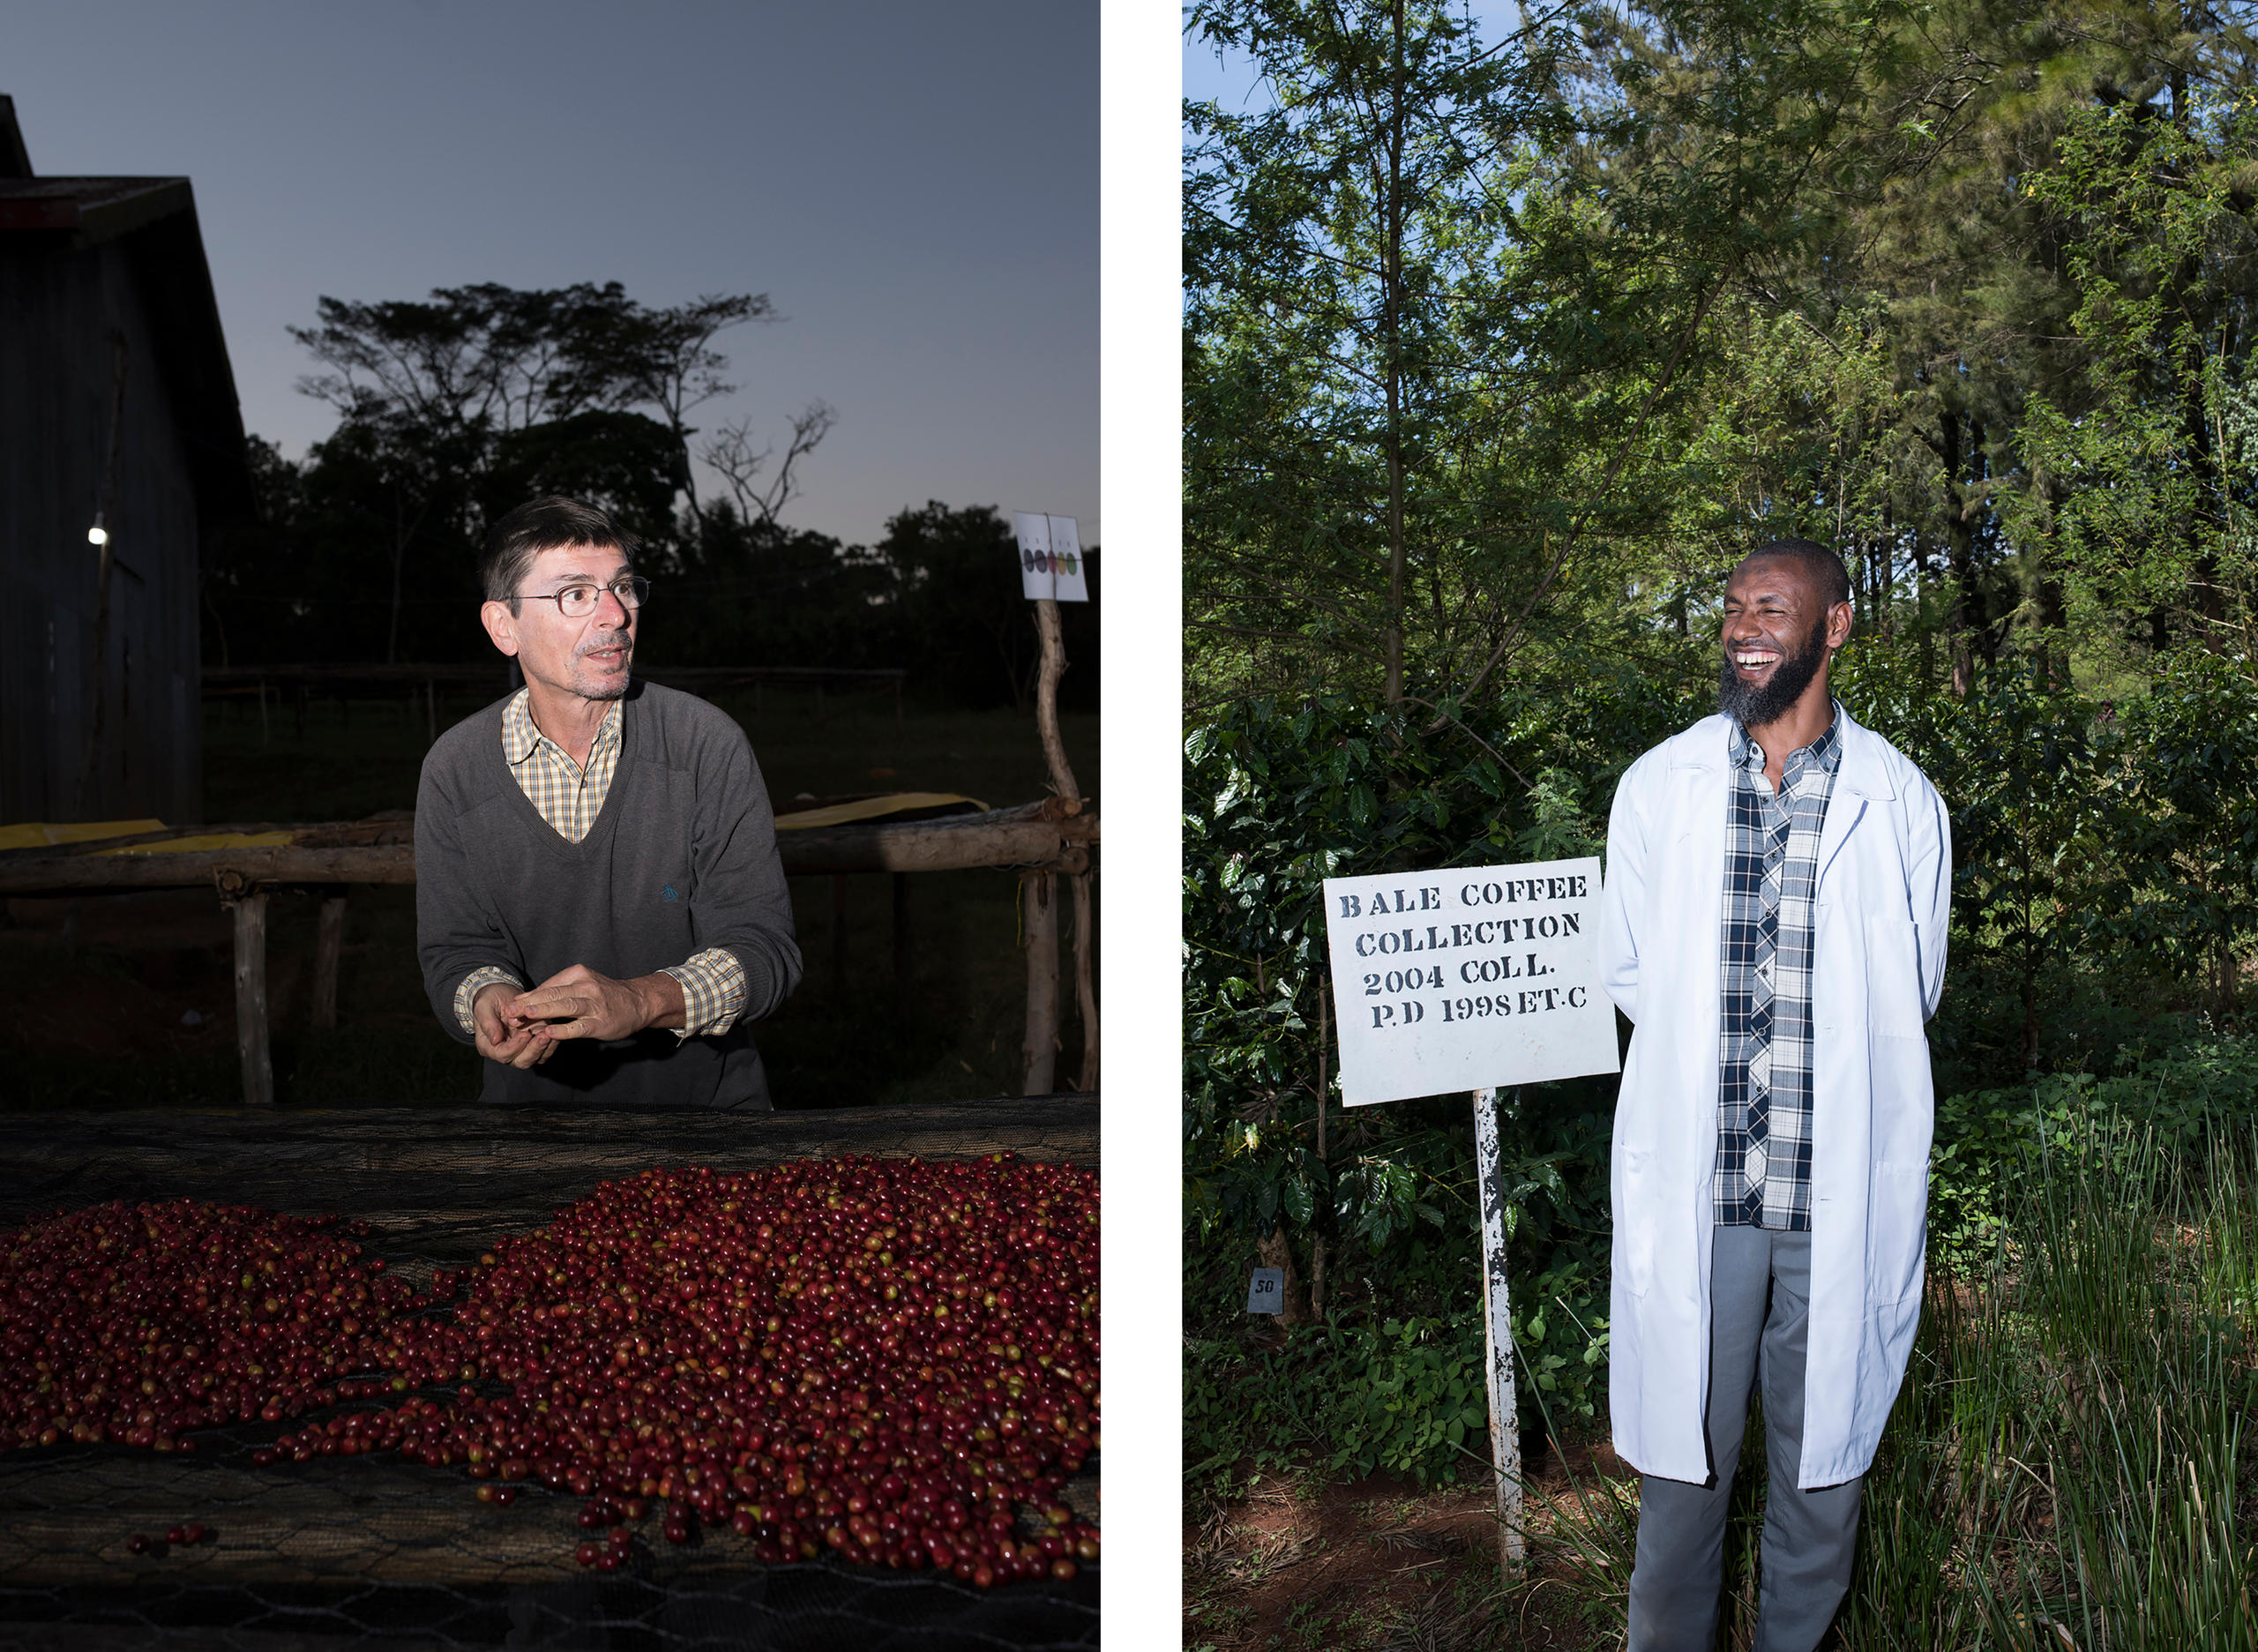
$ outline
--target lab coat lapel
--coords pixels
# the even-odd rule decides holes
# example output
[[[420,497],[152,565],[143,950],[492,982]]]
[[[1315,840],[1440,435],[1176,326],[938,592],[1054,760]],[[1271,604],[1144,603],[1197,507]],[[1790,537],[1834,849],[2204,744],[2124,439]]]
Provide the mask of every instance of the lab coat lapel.
[[[1841,727],[1842,759],[1822,826],[1818,857],[1816,888],[1826,889],[1828,870],[1872,804],[1895,796],[1874,737],[1836,704],[1836,715]]]
[[[1731,782],[1731,722],[1719,716],[1710,721],[1716,726],[1698,725],[1680,758],[1672,765],[1679,819],[1678,866],[1689,877],[1699,878],[1706,868],[1710,881],[1717,886],[1717,899],[1705,909],[1696,901],[1681,907],[1674,900],[1668,909],[1672,913],[1704,914],[1722,923],[1722,881],[1725,850],[1726,790]]]

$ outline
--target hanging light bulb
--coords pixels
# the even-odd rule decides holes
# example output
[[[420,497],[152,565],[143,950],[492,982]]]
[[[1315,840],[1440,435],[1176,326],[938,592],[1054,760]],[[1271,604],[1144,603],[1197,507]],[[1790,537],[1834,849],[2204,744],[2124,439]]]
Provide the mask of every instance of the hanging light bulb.
[[[88,529],[87,539],[89,543],[98,547],[106,545],[109,535],[104,525],[103,512],[98,510],[93,526]]]

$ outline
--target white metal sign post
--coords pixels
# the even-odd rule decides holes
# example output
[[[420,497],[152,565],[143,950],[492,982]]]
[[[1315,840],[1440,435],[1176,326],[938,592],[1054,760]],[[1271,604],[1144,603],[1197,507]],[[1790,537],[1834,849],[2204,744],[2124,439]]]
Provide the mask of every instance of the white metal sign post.
[[[1507,1567],[1517,1566],[1523,1557],[1521,1487],[1522,1473],[1507,1275],[1501,1158],[1493,1088],[1477,1088],[1473,1093],[1483,1256],[1488,1431],[1499,1523],[1501,1560]]]
[[[1497,1088],[1619,1070],[1612,1005],[1599,985],[1596,939],[1601,863],[1589,859],[1325,880],[1331,976],[1338,1014],[1342,1101],[1352,1107],[1469,1088],[1474,1105],[1482,1234],[1490,1439],[1504,1564],[1515,1567],[1523,1557],[1520,1461],[1506,1254],[1506,1214],[1496,1104]]]

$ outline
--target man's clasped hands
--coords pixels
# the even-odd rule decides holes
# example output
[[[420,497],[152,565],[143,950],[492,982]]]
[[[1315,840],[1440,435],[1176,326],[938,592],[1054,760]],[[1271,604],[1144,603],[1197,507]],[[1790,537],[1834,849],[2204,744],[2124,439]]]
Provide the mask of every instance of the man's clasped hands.
[[[482,1057],[521,1069],[549,1061],[563,1041],[576,1039],[617,1040],[650,1028],[679,1028],[684,1024],[684,1000],[680,980],[663,970],[630,980],[612,979],[576,963],[527,990],[502,981],[482,987],[472,1005],[475,1046]]]

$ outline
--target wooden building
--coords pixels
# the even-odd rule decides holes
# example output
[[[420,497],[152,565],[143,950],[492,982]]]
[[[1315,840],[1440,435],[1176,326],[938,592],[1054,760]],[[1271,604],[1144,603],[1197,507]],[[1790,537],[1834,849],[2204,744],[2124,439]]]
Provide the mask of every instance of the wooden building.
[[[218,527],[254,509],[243,428],[188,178],[34,176],[10,97],[0,96],[0,563],[8,597],[0,603],[0,823],[159,818],[173,825],[201,820],[198,547]]]

